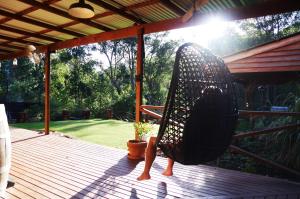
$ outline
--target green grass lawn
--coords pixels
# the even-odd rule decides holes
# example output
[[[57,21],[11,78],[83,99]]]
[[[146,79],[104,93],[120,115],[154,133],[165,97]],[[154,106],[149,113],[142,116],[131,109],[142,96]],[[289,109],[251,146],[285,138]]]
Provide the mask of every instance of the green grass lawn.
[[[118,148],[127,149],[126,143],[130,139],[134,139],[134,130],[133,123],[116,120],[109,120],[93,119],[88,120],[79,120],[57,121],[51,121],[50,130],[61,132],[72,137],[75,137],[79,139],[94,143],[113,147]],[[33,130],[42,130],[44,124],[41,122],[35,122],[33,123],[23,123],[11,124],[11,126],[21,128]],[[155,126],[153,130],[158,130]]]

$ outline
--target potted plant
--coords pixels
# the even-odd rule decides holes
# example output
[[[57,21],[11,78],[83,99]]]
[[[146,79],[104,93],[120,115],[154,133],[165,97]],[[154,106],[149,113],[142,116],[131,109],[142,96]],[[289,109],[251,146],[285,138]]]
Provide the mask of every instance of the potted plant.
[[[129,140],[127,143],[129,153],[128,154],[128,158],[131,159],[136,160],[140,160],[144,159],[145,155],[145,150],[147,146],[146,138],[145,136],[151,132],[152,128],[152,127],[149,123],[139,122],[135,122],[134,125],[135,130],[138,136],[137,136],[138,138],[133,140]]]

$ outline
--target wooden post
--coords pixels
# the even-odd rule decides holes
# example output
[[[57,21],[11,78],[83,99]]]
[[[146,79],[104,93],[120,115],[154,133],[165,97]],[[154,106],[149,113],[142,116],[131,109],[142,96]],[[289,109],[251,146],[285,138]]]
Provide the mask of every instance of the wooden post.
[[[44,103],[45,101],[44,112],[44,130],[46,135],[50,134],[49,133],[50,119],[50,88],[49,90],[50,84],[50,51],[48,47],[45,53],[44,71],[45,79],[45,84],[44,82],[45,88],[45,96]]]
[[[144,50],[144,39],[143,34],[144,36],[144,32],[143,28],[142,28],[138,30],[137,41],[137,55],[136,74],[135,82],[136,86],[136,112],[135,121],[138,122],[142,121],[142,115],[140,109],[141,104],[142,106],[142,97],[143,79],[143,68]],[[136,131],[135,133],[135,137],[136,141],[138,139],[138,135]]]

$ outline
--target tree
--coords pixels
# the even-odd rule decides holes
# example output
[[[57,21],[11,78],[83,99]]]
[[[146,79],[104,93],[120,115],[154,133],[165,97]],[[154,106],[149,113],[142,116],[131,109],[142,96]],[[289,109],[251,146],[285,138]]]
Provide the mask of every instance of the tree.
[[[175,59],[175,51],[178,46],[178,41],[170,40],[166,39],[168,34],[167,32],[165,33],[161,33],[153,34],[145,38],[145,47],[146,51],[144,69],[144,96],[148,104],[156,105],[160,105],[164,104],[167,94],[171,78],[171,75]]]
[[[288,35],[299,31],[299,27],[300,11],[285,13],[283,14],[271,15],[245,20],[239,23],[241,29],[246,32],[246,37],[245,41],[248,46],[252,46],[278,39]]]

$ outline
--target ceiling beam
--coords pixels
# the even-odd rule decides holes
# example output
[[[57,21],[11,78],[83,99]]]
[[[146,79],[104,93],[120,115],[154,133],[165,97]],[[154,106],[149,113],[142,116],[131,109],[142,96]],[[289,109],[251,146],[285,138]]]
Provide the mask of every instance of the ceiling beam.
[[[207,4],[209,0],[195,0],[192,7],[186,12],[182,18],[182,21],[185,23],[192,19],[193,18],[195,13],[202,7],[206,4]]]
[[[3,42],[5,43],[1,43],[1,45],[9,48],[20,50],[24,50],[25,48],[26,47],[14,46],[16,45],[7,44],[7,42]]]
[[[60,49],[83,45],[110,40],[121,39],[131,37],[135,37],[139,28],[144,28],[144,33],[147,34],[156,32],[165,31],[181,28],[188,27],[201,24],[206,19],[211,15],[208,14],[206,15],[201,15],[201,18],[196,18],[200,16],[200,15],[195,16],[189,21],[185,23],[183,21],[183,16],[175,19],[170,19],[162,21],[146,24],[138,25],[130,27],[109,32],[105,32],[87,36],[80,38],[68,40],[45,46],[38,47],[40,52],[44,52],[45,49],[49,47],[53,51]],[[267,2],[261,3],[254,6],[249,6],[248,9],[243,8],[231,9],[226,9],[235,13],[231,19],[233,20],[238,19],[243,19],[251,17],[258,17],[273,13],[267,12],[255,12],[256,10],[260,10],[261,8],[266,9],[270,5],[269,1]],[[275,14],[279,13],[295,11],[296,10],[300,10],[300,2],[291,0],[287,0],[283,1],[273,0],[272,2],[274,5],[270,8]],[[15,57],[24,56],[26,52],[20,52],[13,54],[0,56],[0,60],[7,59],[11,59]],[[250,15],[251,12],[255,13]]]
[[[26,17],[22,16],[23,15],[11,13],[4,10],[0,9],[0,15],[14,19],[27,23],[31,24],[45,28],[53,30],[67,34],[72,35],[77,37],[81,37],[86,35],[72,31],[66,29],[60,28],[54,25],[52,25],[42,22]]]
[[[160,3],[160,0],[149,0],[144,2],[133,4],[134,5],[130,5],[126,7],[121,8],[122,11],[135,11],[133,10],[141,8],[152,5],[159,3]],[[108,16],[115,14],[113,11],[108,11],[98,14],[97,14],[91,19],[97,19]]]
[[[131,5],[128,6],[123,9],[127,11],[136,9],[152,5],[159,3],[160,3],[160,0],[150,0],[146,1],[138,3]]]
[[[31,12],[38,10],[38,8],[36,7],[31,7],[29,8],[28,8],[24,10],[17,13],[17,14],[21,15],[25,15]],[[4,18],[0,20],[0,24],[3,24],[13,19],[11,18],[8,17]],[[44,1],[44,4],[48,4],[47,5],[57,2],[62,0],[48,0]]]
[[[88,0],[91,2],[103,8],[111,11],[132,21],[136,23],[141,24],[146,23],[145,21],[130,14],[121,9],[115,7],[103,1],[95,0]]]
[[[90,20],[77,18],[70,15],[66,12],[46,4],[39,2],[35,0],[18,0],[22,2],[33,6],[47,11],[60,16],[67,18],[71,20],[77,21],[83,24],[99,29],[105,31],[109,31],[114,30],[110,28],[94,22]]]
[[[15,33],[21,34],[29,37],[33,37],[45,40],[54,42],[58,42],[62,40],[58,39],[44,35],[42,35],[35,33],[26,31],[11,27],[2,25],[0,25],[0,29],[3,30]]]
[[[169,9],[175,13],[179,16],[183,16],[185,13],[185,11],[184,11],[172,2],[169,0],[160,0],[161,5],[162,4]]]
[[[224,9],[210,14],[211,15],[200,13],[195,13],[195,15],[192,20],[196,23],[200,23],[196,21],[203,21],[203,19],[205,19],[210,16],[219,16],[224,19],[227,20],[238,20],[250,18],[254,18],[269,15],[273,15],[282,13],[295,11],[300,10],[300,1],[290,0],[270,0],[262,3],[258,3],[250,6],[244,7],[240,7],[228,9]]]
[[[0,35],[0,39],[2,39],[13,42],[17,42],[23,44],[30,44],[38,46],[42,45],[42,44],[30,41],[28,41],[21,39],[7,36],[3,35]]]
[[[127,7],[122,8],[122,10],[127,11],[128,11],[144,7],[152,5],[160,2],[160,0],[150,0],[140,3],[138,3],[131,5]],[[112,15],[115,13],[111,11],[107,11],[107,12],[102,13],[94,16],[92,19],[96,19],[107,16]],[[61,25],[60,25],[57,27],[64,28],[78,24],[80,22],[74,21]],[[52,31],[53,30],[46,29],[34,34],[46,36],[42,34],[44,34]],[[19,38],[20,39],[26,39],[30,37],[31,36],[26,36]],[[3,44],[8,45],[6,44],[10,42],[3,42],[5,43],[0,43],[1,45]],[[28,11],[24,12],[22,10],[22,13],[26,13],[30,11],[26,10]],[[50,1],[50,0],[47,0],[46,3]],[[59,1],[57,0],[51,0],[53,1]]]
[[[143,23],[147,23],[151,22],[151,21],[143,16],[137,13],[133,10],[131,9],[132,10],[127,9],[127,7],[120,3],[115,0],[110,0],[111,3],[117,5],[118,5],[119,9],[125,11],[130,11],[130,14],[134,16],[139,19],[143,20],[145,22]],[[134,3],[133,5],[135,5]]]
[[[0,48],[0,52],[10,53],[15,51],[12,50],[2,49],[1,49]]]

